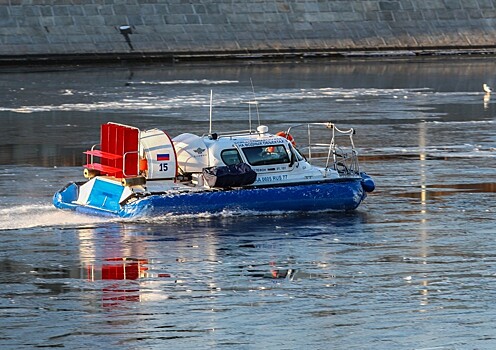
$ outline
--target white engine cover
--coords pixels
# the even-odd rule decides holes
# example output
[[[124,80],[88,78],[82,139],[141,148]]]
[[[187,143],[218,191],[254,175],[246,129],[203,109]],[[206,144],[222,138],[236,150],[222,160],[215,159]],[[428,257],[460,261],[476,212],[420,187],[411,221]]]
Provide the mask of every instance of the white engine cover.
[[[176,149],[178,167],[181,169],[183,173],[197,173],[202,172],[203,168],[209,167],[209,163],[208,148],[205,143],[203,138],[193,134],[187,133],[179,135],[173,139],[175,149]]]
[[[164,131],[157,129],[146,130],[141,132],[141,145],[143,149],[144,155],[146,157],[148,170],[147,171],[147,179],[172,179],[176,177],[177,173],[177,165],[175,149],[171,139]]]

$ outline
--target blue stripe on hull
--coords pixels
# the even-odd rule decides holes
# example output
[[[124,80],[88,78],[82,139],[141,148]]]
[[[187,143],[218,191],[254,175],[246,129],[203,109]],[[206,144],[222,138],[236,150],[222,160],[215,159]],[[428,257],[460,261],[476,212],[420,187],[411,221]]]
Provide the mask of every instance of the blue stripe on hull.
[[[358,206],[365,196],[360,179],[354,180],[316,184],[280,187],[245,189],[240,189],[224,191],[211,191],[205,192],[155,195],[143,198],[127,205],[118,214],[123,217],[131,217],[139,215],[151,216],[165,214],[190,214],[207,212],[214,213],[226,210],[241,211],[245,210],[262,211],[306,211],[329,210],[353,210]]]
[[[93,205],[85,206],[72,203],[77,199],[78,185],[73,182],[54,195],[53,202],[57,208],[73,210],[80,213],[103,216],[119,216],[123,217],[150,216],[169,214],[217,213],[224,210],[241,211],[249,210],[262,212],[267,211],[289,211],[352,210],[356,208],[366,196],[360,179],[348,179],[350,180],[317,184],[262,188],[240,189],[170,194],[157,194],[144,197],[119,209],[113,199],[111,207],[103,201],[101,208],[96,205],[98,201],[94,201]],[[101,199],[101,191],[97,191],[97,198]]]

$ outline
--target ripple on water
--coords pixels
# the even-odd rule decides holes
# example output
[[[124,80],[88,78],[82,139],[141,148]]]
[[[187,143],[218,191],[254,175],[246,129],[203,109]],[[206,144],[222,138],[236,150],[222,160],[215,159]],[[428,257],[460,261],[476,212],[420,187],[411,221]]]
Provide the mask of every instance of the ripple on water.
[[[494,228],[494,134],[493,101],[484,101],[479,84],[494,67],[490,60],[471,62],[389,62],[280,65],[249,67],[158,67],[41,74],[5,76],[9,81],[0,110],[5,122],[1,158],[6,167],[0,171],[0,303],[1,347],[12,349],[42,347],[90,348],[211,349],[303,348],[370,349],[493,349],[496,345],[494,330],[496,287]],[[53,191],[80,177],[80,153],[84,144],[98,142],[98,126],[104,120],[181,132],[205,132],[208,122],[210,89],[214,90],[214,128],[247,126],[248,102],[257,99],[261,121],[280,131],[290,122],[331,121],[355,128],[362,169],[375,178],[377,187],[355,213],[227,213],[125,220],[99,219],[56,210],[50,203]],[[298,147],[304,147],[305,133],[296,136]],[[255,94],[248,79],[253,75]]]

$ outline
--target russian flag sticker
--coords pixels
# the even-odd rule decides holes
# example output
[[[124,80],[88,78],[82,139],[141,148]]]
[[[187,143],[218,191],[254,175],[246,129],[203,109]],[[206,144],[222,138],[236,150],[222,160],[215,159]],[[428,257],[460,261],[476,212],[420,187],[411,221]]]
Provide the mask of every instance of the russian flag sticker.
[[[157,154],[157,161],[169,161],[170,159],[170,158],[169,154]]]

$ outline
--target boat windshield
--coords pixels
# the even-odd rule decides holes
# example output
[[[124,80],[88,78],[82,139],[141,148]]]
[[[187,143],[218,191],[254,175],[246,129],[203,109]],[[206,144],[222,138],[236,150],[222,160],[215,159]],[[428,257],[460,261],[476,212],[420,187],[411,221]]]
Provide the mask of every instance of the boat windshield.
[[[223,162],[227,165],[233,165],[238,164],[242,162],[241,158],[237,150],[235,149],[226,149],[228,150],[223,150],[221,153],[221,158]]]
[[[250,165],[254,166],[265,165],[281,164],[286,163],[290,163],[290,159],[287,151],[284,145],[279,144],[277,145],[263,146],[251,147],[243,148],[242,150]]]

